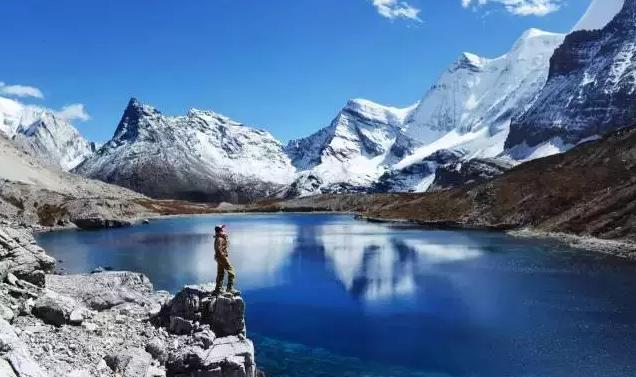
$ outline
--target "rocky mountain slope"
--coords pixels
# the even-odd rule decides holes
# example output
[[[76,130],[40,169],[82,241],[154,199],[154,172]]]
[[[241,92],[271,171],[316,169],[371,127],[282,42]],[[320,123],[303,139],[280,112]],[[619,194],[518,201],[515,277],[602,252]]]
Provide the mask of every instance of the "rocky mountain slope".
[[[636,0],[626,0],[622,9],[602,30],[578,30],[568,35],[563,44],[555,52],[551,60],[548,82],[530,109],[512,123],[510,133],[506,141],[506,148],[512,148],[519,146],[535,146],[550,140],[572,145],[591,137],[596,137],[614,129],[632,125],[636,115],[636,93],[634,89],[636,85],[636,24]]]
[[[55,261],[36,245],[29,231],[0,223],[0,377],[53,377],[60,376],[79,377],[104,376],[139,377],[193,376],[248,377],[264,376],[256,369],[253,343],[246,337],[243,298],[229,295],[212,296],[210,287],[189,286],[173,297],[166,292],[155,291],[147,278],[141,274],[130,272],[106,272],[82,275],[59,275],[51,274]]]
[[[83,138],[77,130],[66,120],[57,115],[54,111],[37,106],[25,105],[17,101],[8,98],[0,97],[0,132],[13,141],[33,156],[39,158],[44,162],[68,170],[74,168],[94,151],[94,145]]]
[[[67,226],[73,224],[80,226],[93,222],[115,225],[124,221],[154,214],[151,210],[137,202],[147,199],[142,195],[120,187],[81,177],[44,164],[41,160],[30,155],[16,146],[4,136],[0,135],[0,218],[16,223],[45,226]]]
[[[192,109],[186,116],[166,116],[150,106],[143,104],[132,98],[125,111],[112,139],[76,168],[74,172],[84,176],[123,186],[156,198],[174,198],[201,201],[219,201],[242,202],[269,195],[282,186],[292,181],[294,169],[281,144],[267,132],[247,127],[228,118],[212,112]]]
[[[599,140],[578,145],[566,153],[551,156],[524,163],[489,181],[443,191],[417,194],[326,195],[307,199],[298,199],[277,203],[260,203],[253,210],[331,210],[360,212],[373,218],[392,219],[404,219],[433,226],[452,227],[469,227],[503,229],[519,229],[530,227],[533,231],[556,232],[630,242],[631,247],[623,245],[614,249],[615,253],[636,258],[636,247],[632,247],[636,240],[636,128],[630,127],[615,132]]]

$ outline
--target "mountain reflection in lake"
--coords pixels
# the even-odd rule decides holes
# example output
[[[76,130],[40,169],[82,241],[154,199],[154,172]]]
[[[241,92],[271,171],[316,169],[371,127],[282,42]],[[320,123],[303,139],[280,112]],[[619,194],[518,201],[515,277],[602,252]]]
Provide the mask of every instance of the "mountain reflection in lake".
[[[70,273],[89,271],[99,265],[147,273],[157,289],[175,291],[185,284],[210,282],[215,276],[211,232],[216,223],[227,223],[231,236],[231,258],[237,270],[239,287],[247,301],[248,332],[255,337],[259,362],[273,376],[422,376],[435,375],[505,376],[634,375],[636,336],[636,304],[631,298],[636,292],[636,266],[614,258],[570,250],[550,243],[516,239],[497,233],[458,231],[432,231],[413,226],[355,222],[350,215],[229,215],[171,218],[151,221],[149,225],[93,232],[58,232],[39,235],[38,240],[53,256],[64,261],[58,266]]]

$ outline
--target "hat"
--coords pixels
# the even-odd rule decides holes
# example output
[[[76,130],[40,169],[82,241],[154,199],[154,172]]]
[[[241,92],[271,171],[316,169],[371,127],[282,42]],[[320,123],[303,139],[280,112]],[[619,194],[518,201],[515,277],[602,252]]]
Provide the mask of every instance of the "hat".
[[[221,224],[223,225],[219,225],[215,226],[215,232],[217,232],[217,233],[222,231],[223,229],[224,231],[225,225],[226,224]]]

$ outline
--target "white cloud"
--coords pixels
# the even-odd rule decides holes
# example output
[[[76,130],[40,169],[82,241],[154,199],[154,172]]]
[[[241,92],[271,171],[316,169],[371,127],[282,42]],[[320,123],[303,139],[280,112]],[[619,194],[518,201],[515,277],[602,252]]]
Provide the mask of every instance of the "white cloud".
[[[85,121],[90,120],[90,115],[86,112],[83,104],[72,104],[63,107],[60,111],[56,112],[56,115],[68,121],[76,120]]]
[[[43,98],[42,92],[37,88],[29,86],[17,85],[7,85],[3,82],[0,82],[0,95],[3,95],[19,97],[26,97]]]
[[[419,17],[420,9],[414,7],[405,1],[395,0],[371,0],[378,13],[384,17],[392,20],[401,18],[421,22]]]
[[[489,3],[496,3],[504,6],[507,11],[513,14],[523,16],[535,15],[536,16],[544,16],[548,14],[559,10],[562,0],[462,0],[462,6],[466,8],[472,6],[470,5],[479,6]]]

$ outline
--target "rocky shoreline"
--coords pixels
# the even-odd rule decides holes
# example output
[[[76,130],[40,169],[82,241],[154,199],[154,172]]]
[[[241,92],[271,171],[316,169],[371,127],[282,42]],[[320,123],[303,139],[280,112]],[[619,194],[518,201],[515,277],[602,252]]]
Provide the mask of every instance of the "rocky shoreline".
[[[586,236],[580,236],[571,234],[554,232],[543,232],[529,228],[517,229],[513,227],[480,226],[467,224],[448,222],[431,222],[402,219],[381,218],[362,215],[355,215],[356,219],[363,221],[382,223],[411,224],[435,229],[452,230],[476,230],[498,232],[504,232],[509,235],[521,238],[544,239],[558,242],[573,248],[610,255],[632,260],[636,260],[636,243],[626,240],[606,240],[594,237]]]
[[[229,295],[213,296],[211,286],[187,286],[174,297],[164,291],[155,291],[147,277],[139,273],[114,271],[77,275],[52,275],[55,263],[35,242],[30,228],[20,228],[4,222],[0,227],[0,376],[17,377],[91,376],[150,377],[247,377],[264,376],[256,367],[253,344],[246,336],[244,313],[245,304],[242,298]]]

